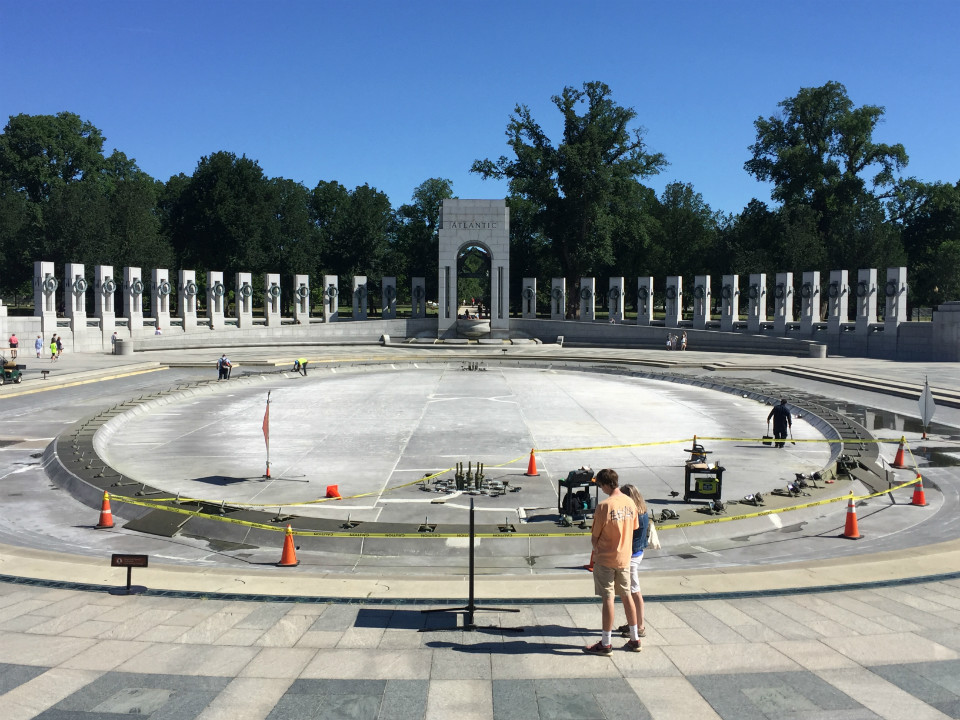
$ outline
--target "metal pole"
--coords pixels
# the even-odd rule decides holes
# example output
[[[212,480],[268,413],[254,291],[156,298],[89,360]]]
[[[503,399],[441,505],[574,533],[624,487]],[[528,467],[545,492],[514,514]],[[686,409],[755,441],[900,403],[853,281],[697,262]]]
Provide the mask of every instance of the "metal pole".
[[[470,501],[469,536],[469,594],[466,618],[465,619],[465,629],[473,629],[476,627],[474,622],[475,604],[474,578],[475,568],[475,524],[474,497],[471,496]]]

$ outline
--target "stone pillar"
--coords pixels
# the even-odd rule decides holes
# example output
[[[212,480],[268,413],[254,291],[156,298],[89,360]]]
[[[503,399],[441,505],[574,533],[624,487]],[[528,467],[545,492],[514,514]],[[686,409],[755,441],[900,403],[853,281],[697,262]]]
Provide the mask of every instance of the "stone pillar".
[[[564,320],[566,317],[566,297],[565,278],[558,278],[554,277],[551,282],[551,311],[550,316],[551,320]]]
[[[694,281],[693,322],[693,328],[702,330],[706,328],[711,318],[712,299],[711,286],[711,277],[708,275],[697,275]]]
[[[59,287],[59,282],[55,276],[54,263],[46,261],[35,261],[34,266],[34,315],[41,317],[41,330],[45,342],[48,334],[56,331],[57,324],[56,292]]]
[[[858,282],[856,288],[856,331],[858,335],[869,335],[871,325],[877,323],[877,269],[859,269],[858,274]]]
[[[897,325],[907,320],[907,267],[896,267],[887,269],[887,281],[885,287],[885,307],[884,320],[885,334],[897,334]]]
[[[683,300],[682,281],[682,276],[668,276],[666,281],[665,300],[665,327],[672,328],[678,328],[682,317],[682,304]]]
[[[196,270],[180,270],[178,274],[178,316],[180,317],[183,331],[187,332],[197,329],[197,301],[199,289],[196,280]]]
[[[803,276],[803,283],[800,290],[801,298],[800,324],[802,333],[808,336],[813,334],[815,324],[820,322],[820,302],[821,296],[819,271],[804,271]]]
[[[794,299],[793,272],[777,273],[776,278],[774,320],[775,333],[785,334],[789,323],[794,321],[793,307]]]
[[[932,342],[933,360],[940,362],[960,362],[960,301],[941,303],[933,312],[932,323],[933,327]]]
[[[69,263],[65,265],[64,305],[66,316],[71,320],[71,328],[74,334],[76,343],[77,335],[85,333],[87,328],[86,295],[88,284],[85,278],[85,269],[83,264]]]
[[[383,277],[381,283],[381,315],[382,319],[395,319],[397,314],[396,304],[397,306],[397,284],[396,277],[392,276],[390,277]]]
[[[623,291],[624,283],[624,278],[622,277],[611,277],[609,281],[608,298],[608,313],[610,321],[617,323],[622,323],[624,319],[624,295]]]
[[[210,328],[214,330],[222,329],[225,325],[225,316],[227,305],[226,289],[223,280],[223,271],[208,271],[207,276],[206,301],[206,315],[209,320]]]
[[[167,269],[157,269],[152,272],[151,303],[153,312],[156,321],[156,327],[166,331],[170,325],[170,300],[173,290],[172,285],[169,280],[169,273]]]
[[[123,312],[128,324],[128,329],[131,337],[139,330],[143,329],[143,309],[142,298],[145,287],[139,267],[125,267],[124,271],[123,294]]]
[[[722,331],[730,332],[734,330],[735,325],[739,320],[739,276],[736,274],[722,276],[721,301],[721,313],[720,322]]]
[[[112,349],[111,337],[116,328],[115,295],[119,285],[113,276],[113,270],[112,266],[99,265],[95,267],[94,282],[95,315],[99,318],[102,338],[102,347]]]
[[[281,294],[280,275],[275,273],[266,273],[264,276],[264,316],[267,327],[279,327],[282,321],[281,302]]]
[[[425,277],[413,277],[411,280],[411,319],[421,319],[426,317]]]
[[[830,280],[828,288],[828,332],[833,335],[838,335],[842,332],[844,323],[848,321],[848,300],[849,296],[848,279],[848,272],[843,270],[830,271]]]
[[[521,311],[523,319],[536,319],[537,307],[537,282],[536,278],[523,278],[521,296],[522,300],[521,307]]]
[[[367,276],[357,275],[353,277],[352,286],[352,316],[354,320],[364,320],[368,319],[368,307]]]
[[[648,326],[652,324],[653,318],[654,291],[653,276],[638,277],[637,294],[637,324],[643,326]]]
[[[235,276],[235,316],[237,319],[238,328],[243,329],[253,327],[253,303],[252,296],[253,292],[252,281],[252,274],[245,272],[238,272]]]
[[[306,325],[310,322],[311,303],[310,286],[310,279],[308,274],[296,274],[294,277],[294,317],[295,323]]]
[[[766,321],[766,304],[767,300],[766,279],[766,274],[752,274],[749,276],[748,301],[748,315],[747,324],[749,332],[757,333],[761,331],[763,325]]]
[[[324,275],[323,286],[323,298],[324,302],[323,309],[324,322],[336,322],[339,318],[338,276],[334,275]]]
[[[591,322],[595,320],[595,278],[581,278],[579,289],[579,320]]]

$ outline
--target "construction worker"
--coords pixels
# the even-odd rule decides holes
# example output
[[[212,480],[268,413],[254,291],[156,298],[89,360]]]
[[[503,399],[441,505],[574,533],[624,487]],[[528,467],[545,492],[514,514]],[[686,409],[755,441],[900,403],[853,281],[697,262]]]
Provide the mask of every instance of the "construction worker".
[[[788,431],[788,427],[792,427],[792,417],[787,407],[787,403],[786,399],[781,399],[780,404],[774,407],[767,416],[768,429],[772,418],[773,422],[773,434],[777,441],[776,448],[783,448]]]
[[[308,360],[305,358],[300,358],[295,361],[293,370],[302,374],[303,376],[307,376],[307,366]]]

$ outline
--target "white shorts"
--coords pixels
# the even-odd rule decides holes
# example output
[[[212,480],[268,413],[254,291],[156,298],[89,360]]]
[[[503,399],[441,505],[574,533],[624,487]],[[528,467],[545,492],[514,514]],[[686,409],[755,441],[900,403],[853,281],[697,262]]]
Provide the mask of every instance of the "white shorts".
[[[643,559],[643,553],[641,552],[637,557],[631,557],[630,568],[630,586],[631,594],[640,593],[639,574],[639,567]]]

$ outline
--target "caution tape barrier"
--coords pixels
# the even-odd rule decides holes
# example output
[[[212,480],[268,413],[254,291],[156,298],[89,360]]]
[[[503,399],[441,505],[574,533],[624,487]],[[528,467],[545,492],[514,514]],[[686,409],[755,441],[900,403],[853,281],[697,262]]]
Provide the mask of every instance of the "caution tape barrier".
[[[334,501],[364,498],[406,488],[434,479],[454,470],[456,468],[450,467],[417,479],[380,490],[335,498],[318,498],[297,502],[284,503],[282,507],[297,507],[324,503]],[[533,449],[536,454],[601,451],[687,443],[691,438],[678,439],[626,444],[567,448]],[[854,441],[847,439],[820,438],[813,439],[787,440],[793,443],[863,443],[898,444],[900,439],[858,439]],[[761,443],[770,438],[734,438],[703,436],[697,436],[697,440],[706,440],[718,442],[746,442]],[[262,508],[277,507],[278,503],[254,503],[232,502],[230,506],[248,508]],[[484,465],[489,468],[498,468],[507,467],[521,461],[526,462],[529,456],[525,454],[496,465]],[[190,502],[216,504],[220,502],[204,498],[178,497],[179,502]],[[907,449],[913,458],[912,450]]]
[[[852,499],[856,501],[878,497],[920,482],[922,478],[919,474],[915,478],[884,490],[861,496],[847,495],[779,508],[773,508],[750,513],[679,523],[656,524],[658,531],[684,528],[728,522],[788,512]],[[237,519],[166,504],[168,502],[186,502],[175,498],[147,501],[119,495],[110,495],[112,501],[180,514],[236,524],[256,529],[285,532],[285,524],[281,522],[276,525]],[[444,533],[428,532],[406,533],[389,533],[292,530],[293,535],[305,537],[365,538],[468,538],[470,533]],[[576,532],[522,533],[506,531],[497,533],[474,533],[475,538],[545,538],[584,537],[588,533]]]

